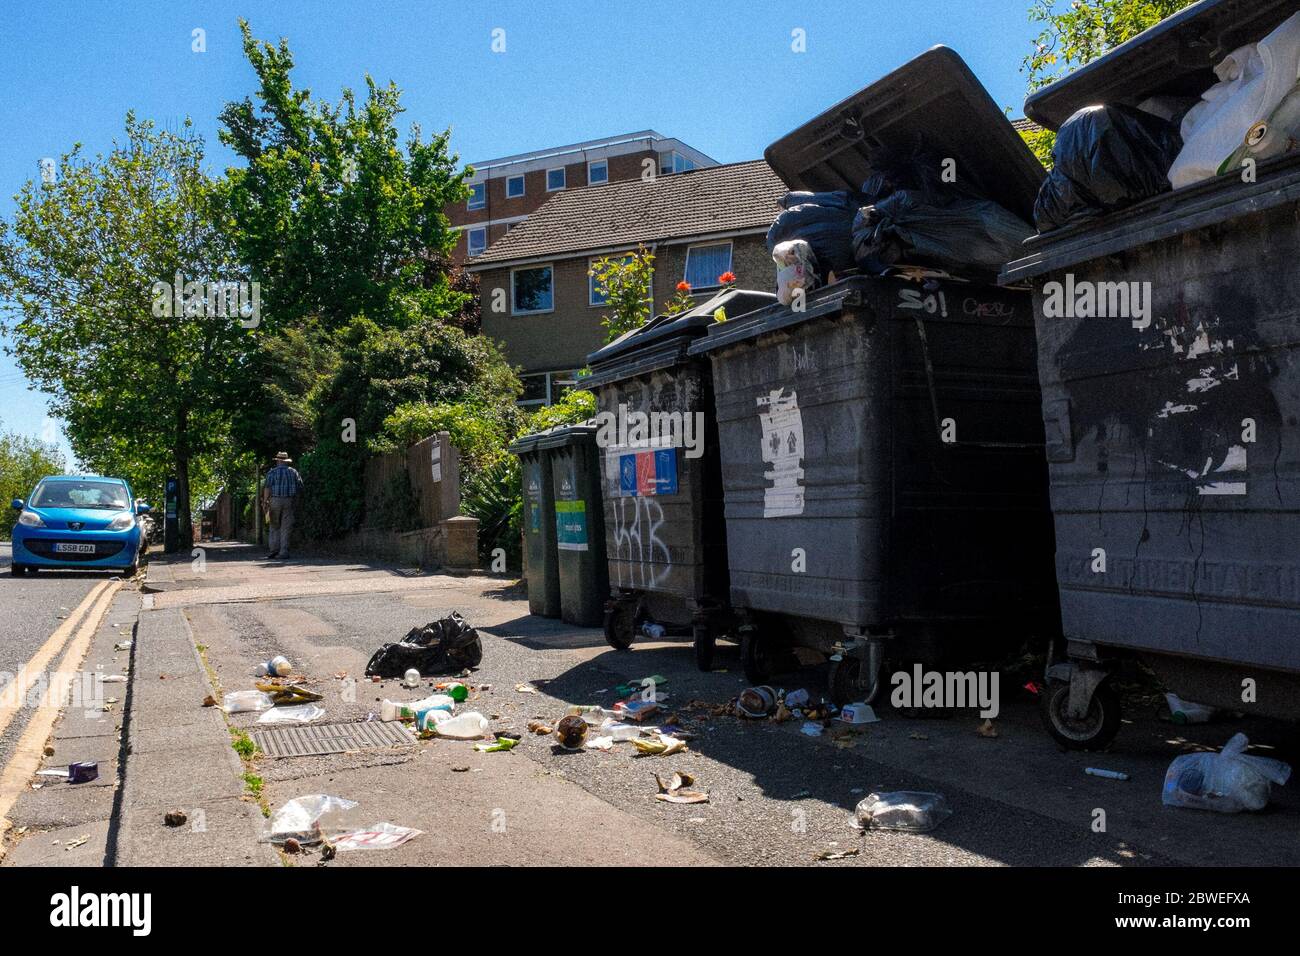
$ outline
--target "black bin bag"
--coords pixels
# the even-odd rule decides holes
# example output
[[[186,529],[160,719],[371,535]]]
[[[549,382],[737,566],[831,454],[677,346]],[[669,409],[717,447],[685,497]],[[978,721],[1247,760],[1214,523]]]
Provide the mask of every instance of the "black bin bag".
[[[785,207],[768,231],[766,242],[769,255],[781,241],[801,239],[809,243],[817,262],[819,273],[824,281],[829,271],[841,275],[855,267],[851,238],[852,225],[856,209],[855,198],[845,190],[829,193],[790,193],[781,204]],[[797,202],[808,197],[811,201]]]
[[[1114,211],[1170,189],[1167,174],[1183,145],[1177,126],[1150,113],[1119,104],[1086,107],[1073,114],[1059,129],[1053,151],[1054,167],[1040,189],[1034,212],[1036,225],[1042,233],[1058,228],[1074,218],[1084,219]]]
[[[394,678],[403,676],[407,670],[414,668],[423,675],[456,672],[479,666],[482,658],[482,648],[480,636],[458,613],[453,612],[449,617],[412,629],[401,642],[385,644],[377,650],[368,663],[365,672],[368,677]]]

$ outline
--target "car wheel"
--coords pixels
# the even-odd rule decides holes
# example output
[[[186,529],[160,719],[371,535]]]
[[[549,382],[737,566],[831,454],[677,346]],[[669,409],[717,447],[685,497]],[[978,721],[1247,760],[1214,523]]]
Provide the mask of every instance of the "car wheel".
[[[13,576],[24,576],[27,570],[25,566],[18,563],[11,563],[10,572]]]

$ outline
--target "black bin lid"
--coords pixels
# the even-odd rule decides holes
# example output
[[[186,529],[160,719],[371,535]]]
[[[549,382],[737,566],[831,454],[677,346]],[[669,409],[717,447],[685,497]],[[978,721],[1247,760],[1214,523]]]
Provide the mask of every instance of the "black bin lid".
[[[768,146],[763,155],[775,172],[790,188],[816,191],[859,188],[872,174],[871,156],[883,148],[909,149],[918,144],[939,157],[956,159],[958,176],[1029,223],[1045,170],[965,62],[954,50],[942,45],[933,48]]]
[[[588,365],[595,369],[623,359],[627,359],[647,348],[680,336],[694,338],[703,335],[714,322],[713,315],[719,307],[725,307],[729,320],[777,302],[775,294],[750,290],[730,289],[716,295],[685,312],[672,315],[660,315],[638,328],[630,331],[588,356]]]
[[[1300,8],[1295,0],[1202,0],[1164,20],[1102,56],[1029,96],[1024,107],[1027,116],[1048,129],[1057,130],[1076,111],[1089,105],[1119,103],[1134,105],[1153,95],[1198,96],[1217,80],[1211,68],[1234,49],[1263,38]]]

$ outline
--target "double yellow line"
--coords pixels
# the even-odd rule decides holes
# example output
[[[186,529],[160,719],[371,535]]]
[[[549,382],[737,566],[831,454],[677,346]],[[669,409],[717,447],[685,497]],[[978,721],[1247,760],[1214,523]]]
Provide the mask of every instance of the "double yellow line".
[[[57,668],[49,677],[47,705],[36,707],[7,764],[0,773],[0,859],[5,854],[3,839],[12,825],[8,817],[9,812],[40,766],[44,747],[98,627],[122,582],[118,581],[102,581],[94,587],[77,607],[53,633],[0,694],[0,735],[4,732],[22,707],[30,691],[47,673],[51,662],[62,652]]]

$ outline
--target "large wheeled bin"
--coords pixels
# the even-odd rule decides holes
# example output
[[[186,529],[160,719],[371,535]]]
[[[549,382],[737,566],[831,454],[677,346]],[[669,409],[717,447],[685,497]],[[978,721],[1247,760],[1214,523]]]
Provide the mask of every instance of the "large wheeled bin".
[[[528,591],[530,613],[547,617],[559,617],[561,612],[560,578],[556,541],[555,502],[550,452],[539,447],[545,432],[519,437],[507,450],[519,457],[521,472],[524,575]]]
[[[554,503],[556,555],[560,594],[560,617],[564,622],[578,626],[592,627],[601,624],[609,590],[606,558],[601,483],[602,456],[596,440],[597,428],[590,423],[554,428],[538,435],[537,450],[549,454]]]
[[[761,683],[790,662],[795,645],[832,655],[831,693],[841,702],[874,698],[885,661],[911,664],[977,657],[1034,634],[1047,638],[1058,625],[1051,569],[1052,540],[1031,302],[1028,293],[933,275],[847,278],[809,294],[800,311],[778,304],[710,328],[689,352],[711,359],[720,444],[732,605],[743,612],[742,654],[748,679]],[[878,149],[919,145],[933,155],[954,158],[960,175],[1022,218],[1029,218],[1043,170],[956,53],[937,47],[768,148],[767,161],[790,187],[813,190],[856,188],[871,176]]]
[[[710,670],[717,637],[733,632],[729,601],[726,544],[716,422],[713,417],[712,372],[708,359],[688,356],[687,347],[706,332],[719,313],[732,317],[776,302],[773,294],[728,289],[684,313],[660,316],[589,356],[590,376],[583,383],[596,394],[599,414],[614,426],[604,453],[603,494],[610,593],[605,612],[605,636],[613,648],[626,649],[645,625],[692,633],[699,669]],[[649,431],[641,441],[630,428],[617,428],[620,421],[632,426],[639,415],[675,416],[691,430],[677,432],[677,441],[653,440]],[[682,447],[688,436],[692,447]]]
[[[1002,279],[1034,287],[1064,643],[1060,659],[1050,662],[1043,712],[1051,735],[1067,746],[1090,750],[1107,745],[1120,725],[1119,702],[1110,680],[1123,658],[1141,658],[1178,696],[1236,711],[1293,719],[1300,717],[1300,276],[1295,267],[1300,254],[1300,152],[1259,163],[1251,178],[1238,171],[1158,196],[1123,210],[1035,237],[1025,258],[1007,265]],[[1297,10],[1294,2],[1225,2],[1191,6],[1026,101],[1027,115],[1053,130],[1086,104],[1140,103],[1152,94],[1199,95],[1217,80],[1211,68],[1237,46],[1259,40]],[[1150,309],[1105,308],[1109,317],[1045,318],[1045,298],[1087,288],[1106,290],[1102,300],[1137,291]]]

